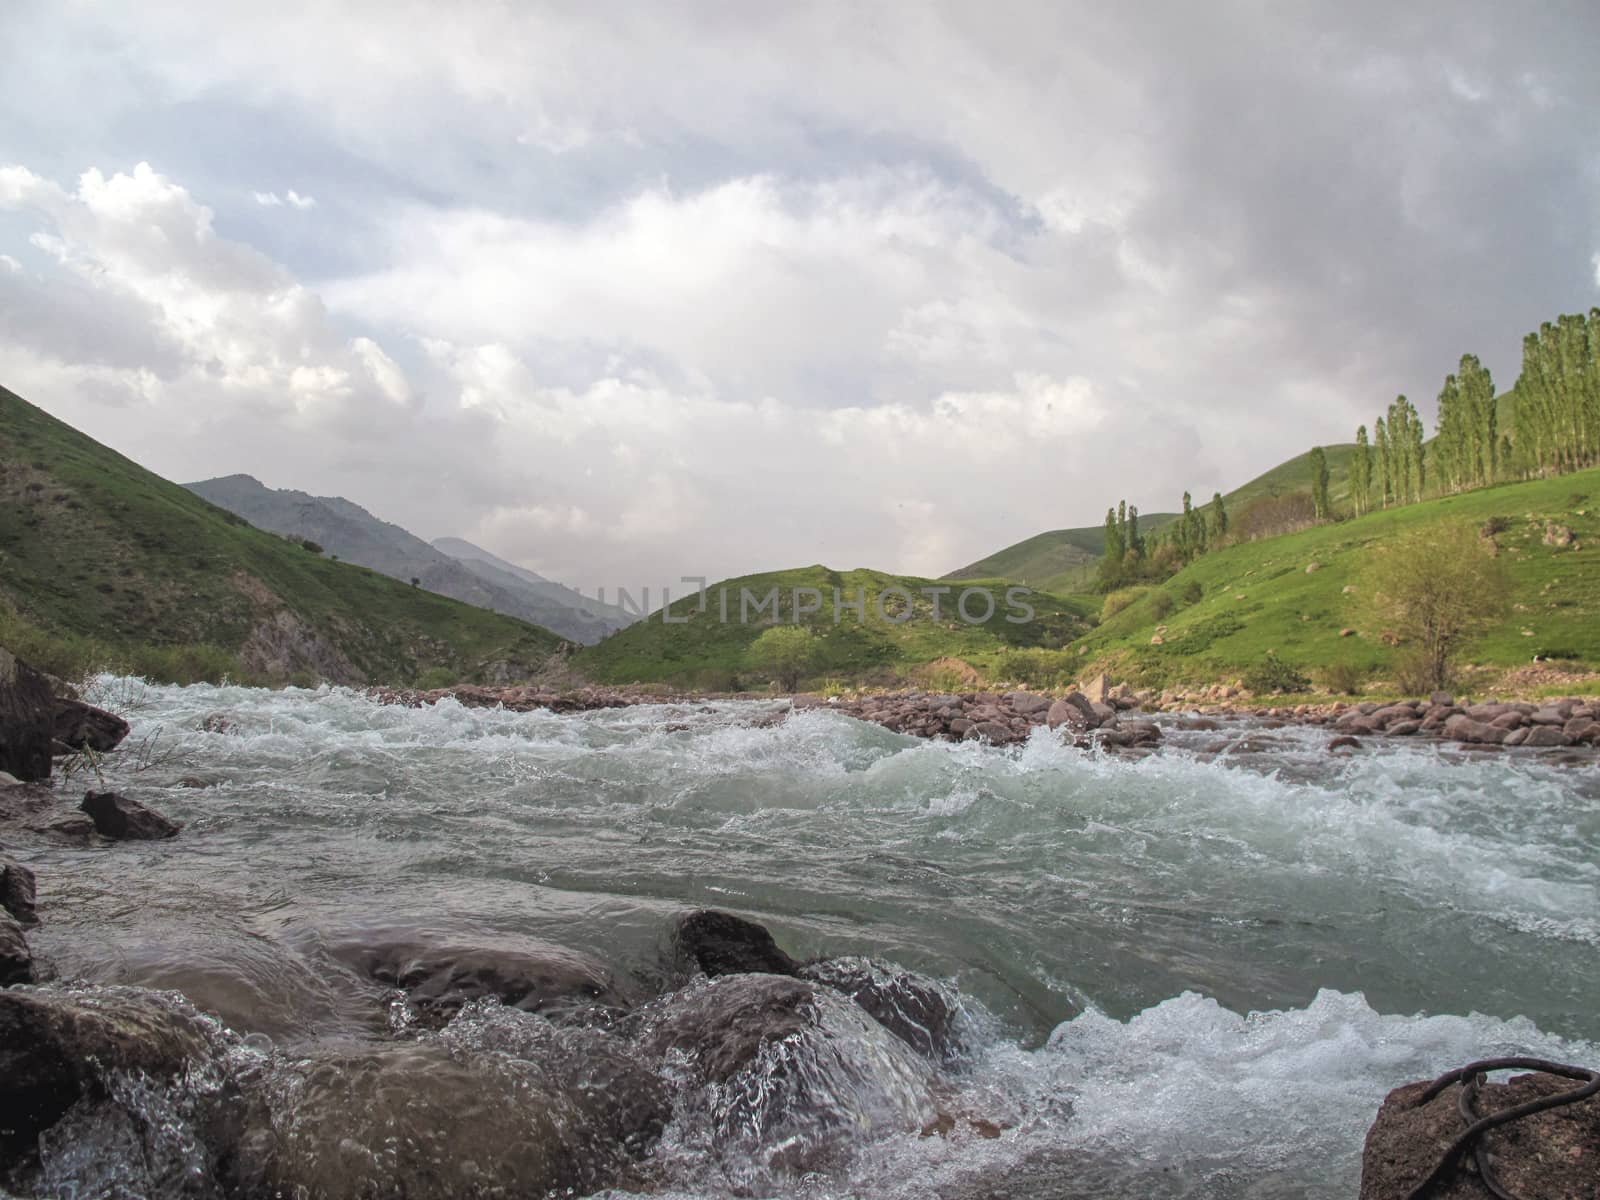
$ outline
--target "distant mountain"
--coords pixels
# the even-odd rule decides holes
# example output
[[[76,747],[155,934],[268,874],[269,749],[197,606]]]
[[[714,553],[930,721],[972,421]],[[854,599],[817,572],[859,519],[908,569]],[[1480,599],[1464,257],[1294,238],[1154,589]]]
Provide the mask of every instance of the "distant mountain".
[[[586,614],[607,633],[624,627],[639,618],[618,606],[584,596],[579,592],[500,558],[492,553],[461,538],[443,537],[432,540],[432,546],[465,566],[487,582],[504,587],[523,586],[546,598],[552,603],[570,608],[581,614]]]
[[[493,682],[527,678],[556,651],[560,640],[548,630],[401,583],[358,565],[335,561],[274,535],[141,467],[0,387],[0,642],[27,661],[68,678],[106,667],[165,681],[334,682],[402,684],[469,679]]]
[[[577,594],[534,576],[537,585],[498,568],[492,578],[485,569],[493,564],[467,563],[436,548],[401,527],[384,521],[343,497],[318,497],[302,491],[269,488],[254,477],[240,474],[184,485],[193,493],[263,529],[316,543],[329,555],[471,605],[542,626],[570,640],[590,644],[627,622],[623,619],[585,608]]]

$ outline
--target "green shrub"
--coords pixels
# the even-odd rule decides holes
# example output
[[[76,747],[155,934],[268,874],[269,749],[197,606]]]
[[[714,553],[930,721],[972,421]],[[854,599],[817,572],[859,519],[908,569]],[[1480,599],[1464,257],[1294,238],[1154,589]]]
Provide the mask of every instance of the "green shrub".
[[[1151,617],[1157,621],[1163,620],[1174,610],[1175,604],[1173,597],[1170,593],[1164,590],[1158,590],[1151,595],[1148,610]]]
[[[1261,662],[1245,673],[1242,681],[1245,688],[1254,694],[1293,693],[1306,692],[1312,683],[1303,673],[1269,653]]]
[[[416,678],[415,686],[421,690],[433,690],[448,687],[460,681],[460,673],[452,668],[441,666],[436,666],[421,672]]]
[[[1178,594],[1178,598],[1182,607],[1189,607],[1199,602],[1203,596],[1203,590],[1201,584],[1196,580],[1190,580],[1183,585]]]
[[[1146,589],[1137,588],[1115,591],[1107,595],[1103,603],[1100,618],[1102,622],[1107,621],[1130,606],[1142,597]]]
[[[1323,685],[1333,694],[1354,696],[1361,694],[1369,677],[1369,670],[1350,663],[1332,663],[1321,671]]]
[[[1489,517],[1480,528],[1480,536],[1486,538],[1492,537],[1506,531],[1510,525],[1510,518],[1499,515]]]
[[[1072,680],[1075,670],[1075,654],[1069,650],[1025,649],[1004,652],[997,657],[994,674],[1002,680],[1041,690],[1064,686]],[[957,691],[961,688],[951,688],[946,690]]]

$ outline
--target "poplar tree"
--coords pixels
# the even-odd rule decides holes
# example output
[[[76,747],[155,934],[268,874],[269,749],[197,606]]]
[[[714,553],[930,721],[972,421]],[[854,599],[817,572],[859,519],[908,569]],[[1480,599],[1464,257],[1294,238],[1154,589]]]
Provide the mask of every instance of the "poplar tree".
[[[1220,492],[1215,492],[1210,504],[1209,527],[1209,536],[1211,544],[1220,545],[1227,534],[1228,526],[1228,516],[1224,506],[1223,498]]]
[[[1315,446],[1308,456],[1311,476],[1311,489],[1315,516],[1318,521],[1326,521],[1329,515],[1329,474],[1324,449]]]
[[[1382,507],[1387,507],[1393,496],[1393,467],[1385,418],[1380,416],[1375,423],[1375,437],[1378,466],[1378,479],[1379,485],[1375,498]]]
[[[1358,515],[1365,514],[1370,508],[1373,477],[1373,460],[1366,425],[1358,426],[1356,438],[1356,449],[1352,457],[1349,470],[1352,496]]]

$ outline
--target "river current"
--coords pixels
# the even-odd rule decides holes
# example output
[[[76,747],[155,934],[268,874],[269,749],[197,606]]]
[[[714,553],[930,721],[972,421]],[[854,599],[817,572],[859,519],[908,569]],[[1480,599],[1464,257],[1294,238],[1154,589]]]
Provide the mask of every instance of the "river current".
[[[653,1195],[693,1197],[746,1193],[801,1196],[1354,1196],[1363,1135],[1387,1089],[1487,1056],[1523,1052],[1593,1065],[1600,1053],[1600,768],[1534,752],[1480,754],[1392,740],[1347,757],[1327,754],[1325,730],[1234,725],[1217,732],[1168,727],[1162,750],[1139,758],[1079,751],[1040,730],[1020,748],[922,742],[821,709],[787,712],[785,702],[714,702],[570,714],[380,705],[347,690],[160,687],[105,677],[90,698],[127,711],[135,732],[103,768],[106,782],[186,825],[173,841],[29,849],[41,890],[34,952],[69,981],[179,990],[246,1040],[253,1053],[290,1059],[317,1039],[377,1037],[370,997],[339,986],[327,945],[376,927],[539,938],[602,958],[647,994],[665,978],[673,918],[690,908],[720,907],[763,922],[795,957],[869,955],[948,983],[964,1000],[981,1037],[949,1079],[959,1107],[1001,1127],[999,1138],[866,1134],[828,1170],[754,1177],[694,1152],[689,1131],[669,1125],[657,1148]],[[88,1167],[78,1194],[96,1194]]]

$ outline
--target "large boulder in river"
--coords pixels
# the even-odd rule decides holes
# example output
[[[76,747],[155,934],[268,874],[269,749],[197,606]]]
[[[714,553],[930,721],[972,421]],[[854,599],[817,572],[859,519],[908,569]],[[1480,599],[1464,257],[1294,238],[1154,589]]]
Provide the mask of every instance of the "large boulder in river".
[[[936,1114],[931,1091],[932,1069],[904,1043],[844,996],[809,981],[774,975],[727,975],[700,981],[656,1001],[635,1015],[639,1045],[646,1054],[687,1073],[688,1088],[680,1105],[685,1136],[716,1154],[735,1189],[770,1186],[773,1176],[820,1169],[842,1151],[875,1134],[922,1129]]]
[[[555,1017],[576,1016],[628,1007],[633,997],[605,964],[589,955],[539,939],[512,935],[441,933],[413,930],[402,934],[362,932],[336,939],[330,947],[335,956],[378,983],[404,991],[421,1023],[438,1027],[464,1005],[474,1000],[493,999],[508,1007]]]
[[[121,717],[78,700],[62,698],[56,700],[53,718],[53,735],[56,742],[72,751],[87,750],[103,753],[115,749],[130,732],[130,725]]]
[[[130,989],[57,990],[14,987],[0,991],[0,1173],[33,1154],[38,1135],[56,1123],[81,1099],[105,1099],[114,1073],[136,1073],[154,1082],[183,1075],[192,1065],[213,1058],[222,1042],[219,1031],[180,1002],[167,996]]]
[[[713,977],[725,974],[760,973],[794,975],[800,964],[778,947],[772,935],[764,926],[731,913],[718,910],[697,910],[680,917],[675,932],[675,944],[679,955],[685,964]]]
[[[79,808],[91,818],[98,834],[114,840],[159,840],[174,837],[182,827],[149,808],[118,793],[88,791]]]
[[[51,771],[53,720],[56,699],[46,677],[17,658],[6,649],[0,647],[0,770],[23,782],[48,780]]]
[[[1522,1197],[1560,1197],[1564,1200],[1600,1200],[1600,1096],[1536,1114],[1488,1131],[1486,1137],[1496,1172],[1511,1194]],[[1420,1108],[1417,1101],[1430,1085],[1420,1081],[1390,1091],[1366,1137],[1359,1200],[1405,1200],[1431,1174],[1446,1149],[1468,1126],[1458,1107],[1462,1085],[1454,1083]],[[1580,1082],[1542,1074],[1517,1075],[1504,1084],[1487,1083],[1478,1091],[1477,1112],[1486,1116],[1550,1094],[1583,1086]],[[1464,1165],[1428,1193],[1431,1200],[1493,1200],[1473,1168]]]

